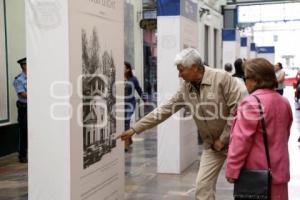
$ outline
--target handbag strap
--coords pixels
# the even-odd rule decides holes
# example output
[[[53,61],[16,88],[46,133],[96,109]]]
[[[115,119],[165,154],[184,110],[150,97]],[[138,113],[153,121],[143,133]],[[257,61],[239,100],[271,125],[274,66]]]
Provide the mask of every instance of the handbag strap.
[[[259,106],[260,114],[260,120],[262,128],[263,137],[265,149],[267,160],[269,170],[271,171],[270,157],[269,153],[269,149],[267,133],[265,123],[265,121],[262,108],[260,99],[255,95],[253,95],[256,99],[259,105],[257,106]]]

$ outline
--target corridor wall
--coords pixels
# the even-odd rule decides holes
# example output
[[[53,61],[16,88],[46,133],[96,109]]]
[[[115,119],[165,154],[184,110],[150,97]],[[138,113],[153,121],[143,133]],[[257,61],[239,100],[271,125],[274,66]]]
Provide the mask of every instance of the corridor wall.
[[[21,71],[19,64],[15,61],[26,56],[25,21],[25,11],[24,0],[0,0],[0,71],[1,69],[0,78],[0,142],[0,157],[17,151],[18,145],[18,134],[17,113],[16,102],[17,96],[13,84],[14,79]]]
[[[205,9],[209,10],[209,14],[207,13],[202,14],[202,17],[198,16],[199,42],[199,51],[207,65],[214,68],[222,68],[222,38],[223,20],[223,16],[221,13],[221,7],[217,2],[212,5],[206,3],[202,1],[198,1],[198,10]]]

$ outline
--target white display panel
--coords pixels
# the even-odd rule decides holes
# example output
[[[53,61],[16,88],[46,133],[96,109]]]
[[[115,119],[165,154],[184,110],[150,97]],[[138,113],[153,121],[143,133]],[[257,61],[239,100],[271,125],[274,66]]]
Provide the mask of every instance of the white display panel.
[[[223,40],[222,57],[222,65],[223,69],[226,63],[231,63],[233,66],[233,64],[237,58],[240,58],[240,34],[238,30],[232,30],[234,29],[230,30],[232,35],[232,31],[236,32],[233,34],[234,36],[235,37],[231,36],[230,40],[224,40],[224,36],[223,35]]]
[[[222,64],[223,68],[226,63],[231,63],[233,65],[236,59],[240,57],[240,49],[237,49],[237,46],[239,46],[236,41],[223,41],[223,66]]]
[[[255,51],[250,51],[250,57],[248,58],[252,59],[257,57],[257,52]]]
[[[124,30],[123,1],[95,1],[89,0],[59,1],[28,0],[26,4],[27,41],[28,63],[31,67],[28,71],[28,95],[29,152],[29,199],[58,200],[122,200],[124,195],[124,149],[123,142],[115,140],[116,134],[121,132],[124,126],[120,117],[124,115],[120,107],[122,107],[124,87],[123,83],[124,57]],[[39,90],[35,89],[38,84]]]
[[[158,71],[157,75],[158,81],[158,105],[159,105],[165,102],[174,94],[175,94],[180,85],[180,79],[175,75],[178,73],[176,67],[172,58],[175,58],[175,56],[180,50],[180,16],[158,16],[158,29],[157,33],[158,47],[158,61],[157,66]],[[174,173],[178,174],[181,172],[179,162],[180,164],[180,124],[178,119],[179,113],[177,113],[163,123],[158,126],[158,136],[157,143],[158,150],[157,167],[157,173]],[[169,24],[172,24],[172,27],[168,27]],[[168,79],[164,78],[168,75]],[[172,137],[172,140],[168,139]],[[177,119],[174,118],[177,116]]]
[[[250,57],[250,39],[251,41],[250,37],[246,37],[246,46],[242,46],[242,45],[241,43],[240,52],[240,58],[245,59],[249,59]]]
[[[250,43],[250,53],[249,57],[250,55],[250,59],[252,59],[257,57],[256,44],[254,43]]]
[[[190,19],[190,18],[179,15],[177,16],[158,16],[158,30],[157,34],[158,46],[158,104],[162,104],[175,94],[180,87],[182,81],[178,77],[178,72],[174,62],[175,56],[184,48],[192,47],[198,49],[198,27],[197,22]],[[158,126],[158,150],[157,173],[164,173],[179,174],[198,159],[197,129],[192,117],[188,117],[188,111],[183,109]],[[183,3],[188,3],[188,1],[184,1]]]
[[[78,140],[75,136],[73,141],[84,148],[79,152],[82,156],[80,174],[80,184],[81,198],[84,200],[91,200],[106,199],[110,200],[121,199],[123,195],[124,179],[124,151],[119,140],[118,148],[115,139],[117,132],[121,132],[123,126],[116,127],[117,117],[122,117],[122,112],[116,108],[121,103],[122,99],[116,98],[123,92],[122,86],[116,82],[123,80],[124,45],[124,27],[123,2],[119,1],[112,1],[108,4],[101,4],[105,1],[91,1],[87,4],[85,0],[80,0],[76,6],[77,13],[74,13],[74,20],[71,27],[71,32],[80,33],[80,39],[76,39],[71,36],[71,43],[75,45],[71,49],[71,66],[80,66],[82,71],[81,83],[82,85],[79,89],[82,99],[83,107],[81,115],[83,122],[83,126],[79,132],[76,126],[77,119],[74,119],[71,128],[72,133],[78,132],[82,136]],[[76,147],[71,151],[74,157],[78,156]],[[77,50],[73,52],[72,49],[82,49],[79,55]]]
[[[0,73],[0,123],[5,122],[9,120],[8,111],[8,87],[7,82],[8,78],[7,67],[7,54],[6,37],[5,8],[4,1],[0,1]]]
[[[198,142],[197,144],[198,138],[198,130],[190,112],[189,108],[183,108],[180,113],[181,118],[185,119],[180,122],[180,133],[181,131],[180,138],[180,166],[181,170],[183,170],[190,166],[192,163],[198,159]],[[182,16],[180,20],[181,20],[180,35],[181,33],[181,49],[190,48],[188,47],[194,48],[199,50],[199,45],[198,47],[199,42],[198,33],[199,31],[197,22],[190,19]]]

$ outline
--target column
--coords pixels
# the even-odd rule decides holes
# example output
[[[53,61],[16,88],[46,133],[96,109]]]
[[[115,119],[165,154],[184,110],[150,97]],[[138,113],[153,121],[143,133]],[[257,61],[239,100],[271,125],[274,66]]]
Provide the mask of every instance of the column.
[[[257,56],[256,43],[250,43],[250,59],[258,57]]]
[[[250,56],[250,44],[249,39],[251,38],[247,37],[241,37],[240,48],[240,58],[244,59],[248,59]]]
[[[157,16],[158,24],[157,34],[158,48],[158,64],[157,68],[158,80],[158,104],[161,104],[169,99],[180,87],[181,81],[178,77],[177,67],[174,64],[174,57],[183,49],[189,47],[198,48],[198,33],[197,18],[198,14],[197,9],[197,4],[190,0],[179,0],[169,1],[157,0],[158,18]],[[192,120],[182,120],[178,119],[188,115],[187,111],[182,110],[158,126],[158,154],[157,169],[158,173],[171,173],[178,174],[180,173],[189,166],[198,158],[197,154],[198,150],[197,139],[197,128]]]
[[[240,58],[240,38],[238,30],[234,29],[223,29],[222,35],[223,45],[223,61],[222,68],[224,68],[225,63],[229,63],[233,64],[236,59],[239,58]]]
[[[124,32],[123,1],[112,0],[108,1],[84,0],[61,1],[53,0],[27,0],[26,5],[26,13],[28,72],[28,95],[29,155],[29,199],[58,200],[88,200],[111,199],[123,199],[124,185],[124,151],[123,142],[115,140],[116,134],[121,132],[124,126],[122,122],[118,120],[123,114],[119,109],[123,101],[118,97],[123,95],[124,85],[115,83],[123,79],[124,43],[123,36]],[[110,136],[109,142],[94,137],[94,133],[98,133],[103,128]],[[105,117],[101,118],[102,113]]]

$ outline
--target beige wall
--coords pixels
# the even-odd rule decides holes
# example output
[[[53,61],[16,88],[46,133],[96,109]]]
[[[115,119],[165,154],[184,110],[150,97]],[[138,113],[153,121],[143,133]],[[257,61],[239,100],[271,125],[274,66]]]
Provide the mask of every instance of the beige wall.
[[[206,14],[203,15],[201,19],[199,17],[199,50],[202,56],[204,56],[205,48],[205,25],[209,26],[209,46],[208,50],[209,52],[208,65],[215,68],[221,68],[222,54],[222,38],[223,20],[223,16],[220,12],[221,8],[219,4],[217,3],[213,6],[203,1],[199,1],[198,6],[198,10],[201,8],[205,8],[210,10],[210,12],[209,16]],[[217,29],[218,33],[216,42],[217,44],[216,54],[217,58],[216,66],[215,67],[214,60],[215,49],[214,46],[214,29]]]
[[[6,6],[7,40],[8,50],[7,48],[8,56],[8,82],[9,96],[9,100],[10,108],[9,106],[10,122],[7,124],[16,123],[17,119],[17,111],[15,103],[16,101],[16,94],[13,85],[13,81],[15,77],[22,71],[16,61],[21,58],[26,56],[26,52],[25,29],[25,11],[24,0],[5,0]],[[4,12],[1,9],[0,12]],[[1,126],[6,124],[0,124]]]

